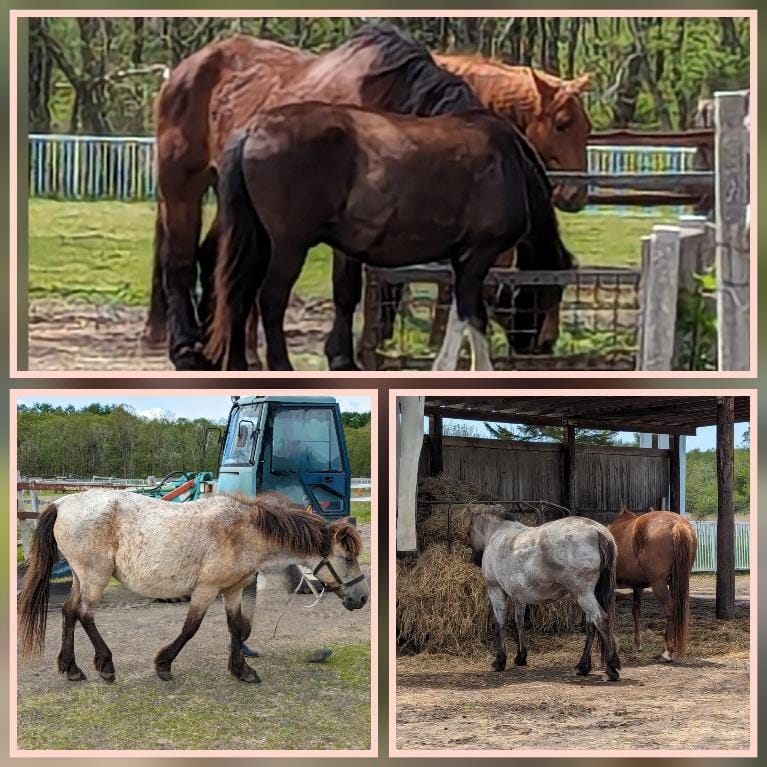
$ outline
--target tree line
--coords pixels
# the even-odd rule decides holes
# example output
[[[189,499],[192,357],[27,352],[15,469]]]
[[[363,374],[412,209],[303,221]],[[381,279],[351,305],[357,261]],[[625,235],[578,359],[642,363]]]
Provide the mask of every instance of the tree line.
[[[138,135],[152,133],[152,103],[167,70],[195,51],[216,40],[238,33],[258,36],[321,53],[338,46],[361,24],[379,21],[393,22],[435,51],[473,52],[509,63],[536,67],[567,78],[589,72],[594,85],[586,103],[596,129],[627,127],[668,130],[689,128],[694,125],[699,101],[722,89],[749,87],[749,25],[745,18],[602,17],[536,18],[532,17],[480,18],[445,17],[377,19],[373,18],[98,18],[36,18],[28,20],[29,131]]]
[[[40,403],[33,406],[19,405],[17,411],[17,467],[22,476],[50,478],[65,477],[88,479],[94,476],[112,476],[126,478],[161,477],[172,471],[198,472],[207,470],[217,475],[219,451],[214,442],[205,448],[205,433],[209,426],[226,426],[225,418],[217,422],[202,418],[193,420],[167,417],[156,419],[142,417],[126,404],[102,405],[97,403],[78,409],[72,406],[65,408]],[[342,417],[353,476],[370,476],[370,413],[343,413]]]

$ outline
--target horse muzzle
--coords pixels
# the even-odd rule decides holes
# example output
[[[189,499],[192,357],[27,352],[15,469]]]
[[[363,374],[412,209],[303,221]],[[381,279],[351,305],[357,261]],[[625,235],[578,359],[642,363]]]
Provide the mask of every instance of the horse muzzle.
[[[350,611],[361,609],[368,602],[368,593],[357,595],[348,595],[343,596],[342,601],[344,608]]]
[[[588,201],[588,189],[586,185],[572,184],[561,184],[556,186],[553,191],[552,200],[556,207],[564,212],[573,213],[581,211],[586,205]]]

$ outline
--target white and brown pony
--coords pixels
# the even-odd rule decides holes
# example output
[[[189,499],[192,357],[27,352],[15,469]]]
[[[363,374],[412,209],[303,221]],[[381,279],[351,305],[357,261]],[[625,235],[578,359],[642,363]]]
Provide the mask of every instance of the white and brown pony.
[[[106,681],[116,678],[111,652],[94,624],[94,614],[111,576],[141,596],[165,598],[192,596],[181,634],[155,656],[155,669],[160,679],[171,680],[171,663],[199,627],[211,603],[222,593],[230,632],[229,669],[236,678],[249,683],[261,680],[243,659],[240,643],[250,636],[252,615],[242,614],[242,591],[268,562],[280,559],[315,564],[314,575],[330,590],[335,591],[349,611],[363,607],[370,592],[357,560],[363,547],[359,531],[345,519],[328,524],[322,517],[307,511],[275,492],[254,497],[213,495],[180,506],[127,491],[93,490],[64,497],[52,504],[42,513],[32,544],[28,568],[18,602],[21,661],[42,653],[45,638],[50,576],[59,550],[70,563],[73,574],[72,589],[63,606],[62,646],[57,661],[59,671],[72,681],[86,679],[74,659],[74,630],[78,619],[95,648],[94,667]]]
[[[588,675],[592,669],[591,652],[595,629],[598,634],[608,679],[615,682],[619,677],[620,664],[614,633],[615,581],[617,549],[614,539],[606,527],[589,519],[578,517],[568,517],[531,528],[490,512],[473,515],[470,523],[469,536],[474,564],[481,566],[496,621],[496,658],[492,665],[493,670],[504,671],[507,661],[505,626],[507,611],[507,595],[514,599],[518,644],[515,665],[527,665],[527,649],[524,642],[524,619],[527,604],[540,604],[555,601],[571,593],[585,613],[586,640],[582,656],[575,668],[578,675]]]

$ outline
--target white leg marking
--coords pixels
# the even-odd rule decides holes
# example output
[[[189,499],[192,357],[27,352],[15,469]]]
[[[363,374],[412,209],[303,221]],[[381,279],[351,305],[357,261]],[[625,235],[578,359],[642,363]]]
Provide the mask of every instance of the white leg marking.
[[[662,654],[661,657],[665,662],[672,662],[672,657],[669,652],[667,648]]]
[[[478,330],[472,326],[469,326],[469,339],[471,351],[471,370],[488,371],[494,370],[490,356],[489,343],[487,337]]]
[[[464,333],[468,323],[458,319],[457,306],[455,300],[452,301],[442,347],[433,365],[432,370],[439,371],[452,371],[457,369],[457,364]]]

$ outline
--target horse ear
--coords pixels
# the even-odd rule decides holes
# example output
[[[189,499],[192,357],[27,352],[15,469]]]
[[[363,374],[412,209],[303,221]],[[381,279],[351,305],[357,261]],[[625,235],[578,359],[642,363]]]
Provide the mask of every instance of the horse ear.
[[[533,81],[541,98],[542,104],[546,104],[551,101],[559,90],[558,86],[553,86],[546,80],[540,76],[536,70],[531,67],[530,70]]]
[[[569,84],[570,88],[571,88],[579,93],[589,90],[591,83],[591,74],[585,74],[573,80]]]

